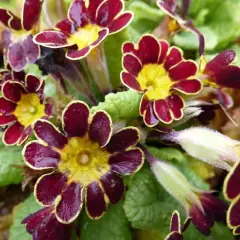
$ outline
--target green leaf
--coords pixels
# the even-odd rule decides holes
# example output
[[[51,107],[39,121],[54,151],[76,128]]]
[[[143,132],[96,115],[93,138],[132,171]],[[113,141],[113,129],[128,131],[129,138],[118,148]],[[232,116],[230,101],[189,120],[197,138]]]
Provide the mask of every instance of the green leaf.
[[[105,98],[105,101],[101,103],[100,102],[98,106],[92,108],[93,113],[100,110],[104,110],[109,113],[113,120],[120,120],[124,119],[125,120],[139,117],[139,104],[141,99],[141,95],[133,91],[129,90],[129,91],[108,94]]]
[[[2,144],[0,147],[0,162],[1,160],[0,167],[0,186],[6,186],[10,184],[17,184],[21,182],[23,178],[21,166],[23,166],[23,162],[21,152],[22,149],[19,147],[13,147],[7,146],[7,147]]]
[[[129,229],[129,224],[124,213],[123,206],[122,208],[122,203],[118,203],[117,205],[111,205],[103,217],[99,220],[92,220],[87,217],[86,212],[83,217],[81,227],[81,240],[131,240],[132,238],[130,228]]]
[[[24,225],[21,224],[21,222],[24,218],[40,209],[42,207],[38,204],[37,204],[33,195],[29,196],[24,202],[17,206],[14,212],[14,218],[13,223],[10,229],[9,236],[9,240],[32,240],[32,236],[29,234],[27,232]]]

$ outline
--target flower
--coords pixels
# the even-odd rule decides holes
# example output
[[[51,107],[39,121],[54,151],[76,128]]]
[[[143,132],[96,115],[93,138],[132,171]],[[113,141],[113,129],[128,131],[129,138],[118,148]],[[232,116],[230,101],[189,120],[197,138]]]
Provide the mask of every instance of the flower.
[[[143,118],[146,125],[151,126],[155,126],[160,121],[169,125],[174,120],[180,120],[183,116],[184,101],[181,95],[193,95],[198,93],[201,91],[202,87],[201,81],[196,78],[197,68],[196,64],[192,61],[183,59],[182,52],[181,50],[175,47],[169,47],[168,43],[162,40],[158,41],[153,35],[144,35],[140,40],[137,46],[131,43],[125,43],[123,46],[123,66],[124,70],[121,74],[121,77],[123,84],[132,89],[143,94],[140,106],[140,114]]]
[[[35,194],[37,201],[41,204],[46,206],[54,204],[57,219],[61,222],[66,224],[75,220],[80,212],[85,198],[87,215],[94,219],[98,219],[103,215],[107,208],[108,203],[117,203],[122,197],[125,191],[125,187],[120,175],[129,175],[139,170],[144,162],[143,153],[140,148],[134,147],[139,140],[139,134],[137,129],[132,127],[125,127],[112,136],[112,124],[110,116],[105,111],[98,111],[92,116],[88,107],[83,101],[73,101],[64,110],[62,116],[62,124],[64,133],[61,133],[56,127],[46,120],[38,120],[34,125],[34,132],[38,140],[30,142],[24,147],[23,154],[25,162],[29,167],[37,170],[46,169],[52,169],[52,172],[39,178],[35,186]]]
[[[231,170],[226,177],[224,181],[223,190],[224,195],[227,200],[231,201],[231,203],[228,209],[227,214],[227,224],[229,228],[233,230],[233,234],[235,235],[239,235],[240,233],[240,190],[239,186],[240,176],[240,162],[237,162]]]
[[[206,235],[206,236],[210,234],[210,230],[214,223],[214,221],[220,221],[224,220],[227,209],[227,204],[221,200],[213,196],[211,192],[202,190],[197,188],[190,184],[183,174],[175,167],[165,162],[159,160],[155,158],[148,152],[144,151],[145,155],[149,162],[151,166],[152,171],[156,177],[159,182],[169,194],[177,200],[184,208],[188,217],[191,218],[191,221],[202,234]]]
[[[7,145],[13,145],[17,144],[20,145],[29,137],[32,132],[32,125],[34,121],[40,118],[46,118],[51,115],[52,107],[50,104],[43,104],[44,98],[43,93],[45,82],[32,75],[26,75],[25,84],[15,81],[10,80],[5,82],[2,86],[2,91],[3,97],[0,98],[0,126],[10,125],[5,131],[3,135],[3,142]]]
[[[24,0],[24,3],[21,15],[21,19],[16,16],[11,12],[5,9],[0,8],[0,21],[9,29],[2,32],[3,37],[2,38],[4,47],[7,51],[7,60],[14,71],[19,71],[23,70],[25,66],[29,63],[34,63],[40,55],[40,47],[34,43],[32,39],[34,34],[36,33],[41,12],[42,0]]]
[[[51,207],[46,207],[30,215],[23,220],[22,223],[26,225],[26,228],[27,232],[31,234],[34,240],[69,240],[71,239],[72,229],[72,224],[63,224],[59,222],[56,218],[55,214],[52,207],[50,206]]]
[[[175,31],[179,29],[180,27],[187,30],[187,31],[191,31],[192,33],[196,34],[199,40],[199,55],[202,56],[204,52],[205,44],[205,40],[203,34],[197,29],[196,29],[191,20],[185,20],[184,18],[187,12],[190,2],[189,0],[187,6],[184,6],[184,0],[182,9],[178,9],[177,2],[176,0],[158,0],[157,3],[158,7],[172,19],[168,22],[168,27],[170,31]]]
[[[43,46],[51,48],[57,48],[70,47],[66,53],[66,57],[72,60],[80,59],[86,56],[90,51],[101,43],[109,34],[113,34],[120,31],[128,25],[133,18],[133,14],[127,11],[123,12],[124,6],[124,2],[121,0],[105,0],[107,1],[99,0],[74,0],[70,6],[68,12],[68,18],[61,21],[56,24],[56,29],[51,29],[38,33],[34,38],[34,42]]]
[[[191,222],[190,219],[191,218],[187,218],[182,226],[181,225],[180,215],[179,212],[175,210],[172,215],[171,219],[170,228],[170,232],[165,239],[166,240],[183,240],[183,234],[186,230]]]

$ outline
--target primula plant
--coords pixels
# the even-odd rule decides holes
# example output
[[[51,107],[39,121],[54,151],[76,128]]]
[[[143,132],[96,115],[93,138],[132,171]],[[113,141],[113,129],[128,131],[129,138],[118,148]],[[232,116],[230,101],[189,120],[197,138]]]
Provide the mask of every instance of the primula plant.
[[[239,53],[240,23],[239,19],[240,1],[178,0],[2,0],[0,4],[0,158],[0,239],[21,240],[147,240],[200,240],[204,239],[233,240],[240,234],[240,104],[240,68]]]

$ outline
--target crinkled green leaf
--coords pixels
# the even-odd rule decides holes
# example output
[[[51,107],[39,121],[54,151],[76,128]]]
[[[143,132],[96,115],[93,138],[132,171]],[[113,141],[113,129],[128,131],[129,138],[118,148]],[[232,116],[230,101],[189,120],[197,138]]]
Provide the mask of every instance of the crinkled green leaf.
[[[101,103],[100,102],[98,106],[92,108],[92,112],[95,112],[99,110],[104,110],[109,113],[113,120],[130,119],[139,117],[139,105],[141,97],[141,95],[133,91],[128,91],[108,94],[105,98],[105,101]]]
[[[23,166],[23,162],[21,153],[22,149],[19,147],[8,147],[1,145],[0,148],[0,186],[6,186],[10,184],[17,184],[21,182],[23,178],[21,166]]]
[[[92,220],[88,218],[86,214],[83,217],[81,227],[81,240],[131,240],[132,238],[129,223],[126,218],[122,205],[122,203],[118,203],[117,205],[111,205],[108,209],[104,216],[99,220]]]
[[[9,238],[9,240],[32,240],[32,236],[26,232],[25,226],[21,224],[21,221],[26,217],[32,213],[33,213],[41,208],[41,207],[38,203],[37,204],[33,195],[32,195],[29,197],[22,203],[18,206],[16,208],[14,212],[14,218],[13,223],[10,229]]]

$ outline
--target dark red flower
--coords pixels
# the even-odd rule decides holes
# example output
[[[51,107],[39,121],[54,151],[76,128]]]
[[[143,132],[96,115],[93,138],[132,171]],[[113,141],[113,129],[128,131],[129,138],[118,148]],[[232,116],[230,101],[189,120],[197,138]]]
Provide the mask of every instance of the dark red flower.
[[[32,132],[32,125],[37,119],[42,118],[46,118],[50,116],[52,110],[52,106],[48,104],[44,104],[44,96],[43,94],[45,82],[32,75],[27,75],[24,84],[20,82],[16,81],[9,80],[5,82],[2,86],[2,91],[3,97],[0,98],[0,126],[8,125],[8,127],[5,131],[3,135],[3,142],[7,145],[13,145],[17,144],[20,145],[29,137]]]
[[[0,8],[0,20],[8,29],[3,31],[3,46],[7,52],[7,60],[11,66],[14,71],[19,71],[23,70],[25,66],[29,63],[34,63],[40,55],[40,50],[39,46],[35,44],[32,40],[33,36],[36,32],[36,28],[38,27],[38,22],[40,17],[42,4],[43,0],[24,0],[24,3],[21,16],[21,19],[16,16],[11,12],[5,9]]]
[[[66,57],[72,60],[80,59],[86,56],[90,51],[101,43],[109,34],[113,34],[120,31],[128,25],[133,18],[133,14],[127,11],[123,12],[124,6],[124,2],[121,0],[92,0],[88,1],[80,0],[74,0],[70,6],[68,12],[68,18],[63,20],[56,24],[56,30],[52,29],[41,32],[34,37],[34,42],[43,46],[51,48],[57,48],[70,47],[66,53]]]
[[[27,232],[31,234],[34,240],[71,240],[71,237],[73,225],[71,224],[63,224],[59,222],[56,218],[53,207],[46,207],[30,215],[23,220],[22,223],[26,225],[26,228]]]
[[[85,201],[87,214],[94,219],[100,218],[106,210],[109,203],[117,203],[124,196],[125,188],[121,175],[129,175],[139,170],[144,162],[143,153],[139,148],[135,147],[139,140],[139,134],[137,129],[132,127],[124,128],[112,136],[112,124],[110,116],[105,111],[98,111],[92,116],[88,107],[84,102],[78,101],[73,101],[64,109],[62,117],[62,122],[64,134],[59,131],[56,127],[46,120],[37,120],[34,126],[34,131],[38,140],[28,143],[24,149],[23,154],[26,164],[30,167],[37,170],[46,169],[53,169],[53,172],[42,176],[37,182],[35,186],[35,194],[37,201],[46,206],[54,204],[57,219],[61,222],[66,224],[75,220],[80,212],[84,201]]]
[[[157,40],[153,35],[144,35],[140,40],[137,46],[132,43],[125,43],[123,46],[123,67],[125,70],[121,73],[121,77],[123,84],[132,89],[143,94],[143,95],[140,105],[140,115],[143,116],[145,124],[149,126],[155,126],[160,121],[169,125],[174,120],[180,120],[183,116],[184,101],[182,95],[193,95],[199,93],[203,87],[201,81],[196,78],[197,67],[195,62],[188,60],[184,60],[181,50],[175,47],[169,47],[168,43],[162,40]]]

